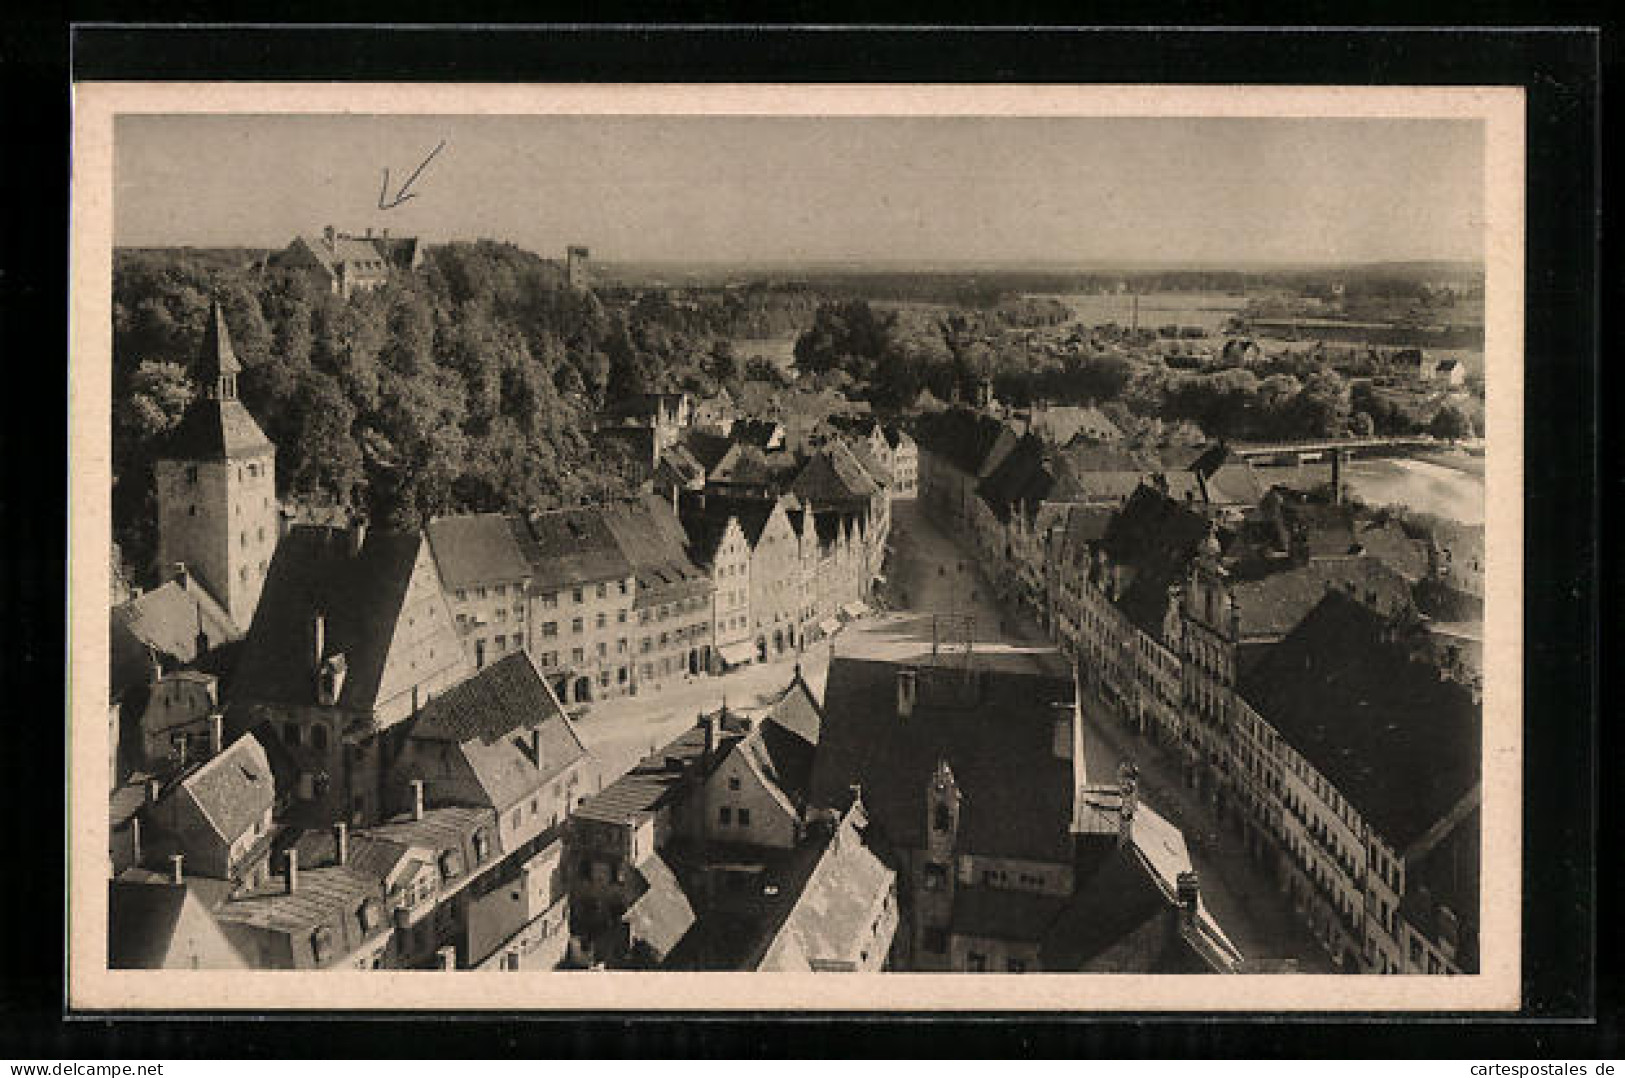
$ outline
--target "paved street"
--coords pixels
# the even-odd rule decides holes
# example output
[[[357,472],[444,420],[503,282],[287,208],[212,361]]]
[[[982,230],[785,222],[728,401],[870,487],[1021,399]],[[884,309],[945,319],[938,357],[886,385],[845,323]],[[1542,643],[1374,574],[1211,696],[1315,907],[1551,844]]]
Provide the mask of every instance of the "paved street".
[[[831,649],[842,655],[897,659],[929,656],[934,640],[942,650],[963,650],[967,614],[976,652],[1031,656],[1034,667],[1054,665],[1043,633],[1026,613],[999,609],[973,555],[911,501],[893,506],[893,555],[887,569],[893,597],[907,609],[873,615],[843,629],[832,642],[813,645],[801,658],[804,675],[815,693],[822,696]],[[1296,959],[1302,972],[1331,972],[1330,961],[1260,867],[1248,858],[1238,835],[1218,828],[1205,804],[1179,781],[1178,766],[1113,718],[1104,702],[1090,697],[1085,703],[1085,754],[1090,781],[1115,782],[1119,764],[1127,758],[1139,765],[1141,800],[1183,830],[1192,861],[1201,878],[1204,904],[1249,959]],[[724,702],[741,711],[754,710],[782,690],[794,678],[794,656],[776,662],[748,666],[719,677],[704,677],[670,687],[658,695],[598,702],[575,727],[595,760],[588,790],[609,784],[645,754],[664,744]]]

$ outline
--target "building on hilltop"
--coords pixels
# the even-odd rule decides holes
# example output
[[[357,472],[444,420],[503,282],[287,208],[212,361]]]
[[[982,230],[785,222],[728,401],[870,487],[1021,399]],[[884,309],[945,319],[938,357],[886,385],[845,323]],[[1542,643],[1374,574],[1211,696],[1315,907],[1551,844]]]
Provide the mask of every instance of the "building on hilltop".
[[[584,246],[572,245],[567,248],[566,257],[566,283],[572,289],[585,290],[591,287],[591,276],[590,249]]]
[[[275,448],[238,398],[237,377],[242,368],[233,350],[221,306],[213,302],[194,373],[204,388],[169,436],[154,467],[158,520],[158,565],[161,570],[182,565],[225,610],[240,634],[251,622],[278,539],[279,521],[275,482]]]
[[[272,269],[305,274],[321,289],[346,298],[357,292],[376,288],[387,282],[391,273],[410,272],[420,267],[424,256],[423,246],[416,237],[391,237],[388,228],[375,237],[370,227],[360,235],[339,232],[329,224],[319,235],[297,235],[285,249],[271,255],[266,264]]]

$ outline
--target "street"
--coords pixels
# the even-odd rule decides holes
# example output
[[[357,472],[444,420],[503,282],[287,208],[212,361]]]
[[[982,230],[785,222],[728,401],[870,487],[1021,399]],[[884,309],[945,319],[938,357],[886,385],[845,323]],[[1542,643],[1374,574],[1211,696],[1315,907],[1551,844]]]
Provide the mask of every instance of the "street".
[[[831,654],[896,660],[929,656],[934,645],[941,651],[963,650],[970,634],[976,652],[1029,657],[1034,669],[1061,670],[1042,631],[1026,612],[999,608],[973,554],[911,501],[893,505],[893,554],[887,567],[892,596],[907,609],[874,614],[842,629],[832,641],[812,645],[800,658],[803,674],[816,696],[822,697]],[[1180,781],[1178,765],[1114,718],[1103,700],[1084,697],[1084,745],[1086,773],[1090,782],[1116,782],[1120,763],[1130,759],[1138,766],[1140,800],[1183,831],[1192,862],[1200,877],[1203,903],[1249,960],[1295,959],[1301,972],[1332,972],[1329,958],[1232,830],[1218,826],[1206,804]],[[797,659],[792,656],[775,662],[745,666],[721,676],[698,678],[650,696],[597,702],[575,727],[593,758],[587,790],[600,789],[724,702],[743,713],[758,709],[792,682]]]

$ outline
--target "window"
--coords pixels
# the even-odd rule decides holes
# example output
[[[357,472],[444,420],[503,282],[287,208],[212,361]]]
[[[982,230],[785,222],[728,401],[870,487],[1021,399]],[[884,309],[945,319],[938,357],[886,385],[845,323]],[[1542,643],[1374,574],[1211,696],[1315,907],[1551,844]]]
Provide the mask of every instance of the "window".
[[[605,612],[599,612],[596,617],[596,627],[601,630],[606,627],[607,618]]]
[[[627,595],[629,588],[627,582],[623,580],[618,583],[619,594],[623,596]]]
[[[719,810],[719,824],[722,826],[729,826],[732,821],[732,809],[728,806],[722,806]]]
[[[541,658],[543,667],[554,667],[558,665],[558,653],[554,651],[543,652]]]
[[[967,953],[967,969],[971,972],[985,972],[987,968],[987,959],[985,955],[973,952]]]
[[[579,634],[584,631],[584,620],[580,617],[576,617],[572,619],[572,633]]]
[[[556,608],[558,604],[558,592],[544,592],[541,597],[544,608]]]
[[[301,729],[297,723],[291,722],[285,722],[282,727],[283,739],[285,743],[291,746],[298,746],[301,742]]]
[[[557,637],[558,627],[557,622],[549,621],[542,624],[542,637],[551,639]]]
[[[924,889],[928,891],[935,891],[942,890],[946,884],[947,874],[947,865],[932,862],[926,864],[924,869],[923,884]]]
[[[510,818],[510,827],[516,828],[520,827],[522,822],[522,807],[516,807],[513,811]],[[532,810],[534,814],[535,801],[532,801]]]
[[[475,589],[475,597],[480,600],[483,600],[487,598],[487,589],[483,586],[482,586]]]
[[[465,589],[458,589],[456,592],[456,597],[459,602],[463,602],[467,600],[467,594]]]
[[[606,598],[607,594],[607,588],[606,584],[601,583],[596,586],[596,597],[600,599]]]
[[[577,587],[572,589],[572,601],[577,604],[583,603],[583,588]]]
[[[497,584],[494,589],[496,597],[505,597],[507,592],[507,584]]]
[[[738,811],[738,825],[741,827],[750,827],[750,809],[741,807]]]
[[[727,786],[729,790],[736,791],[740,789],[741,784],[738,777],[729,777],[727,781]]]

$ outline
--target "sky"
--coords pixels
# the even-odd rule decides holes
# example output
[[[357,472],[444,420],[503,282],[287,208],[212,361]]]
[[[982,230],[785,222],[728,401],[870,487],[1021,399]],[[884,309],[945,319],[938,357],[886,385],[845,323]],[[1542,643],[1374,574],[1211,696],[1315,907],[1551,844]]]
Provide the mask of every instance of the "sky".
[[[1364,119],[906,118],[473,116],[186,116],[120,116],[115,133],[115,244],[282,247],[297,233],[383,229],[430,240],[497,238],[551,256],[582,243],[601,261],[837,261],[1217,264],[1481,259],[1484,127],[1477,121]],[[402,204],[378,210],[384,168],[389,169],[389,195],[443,141]]]

